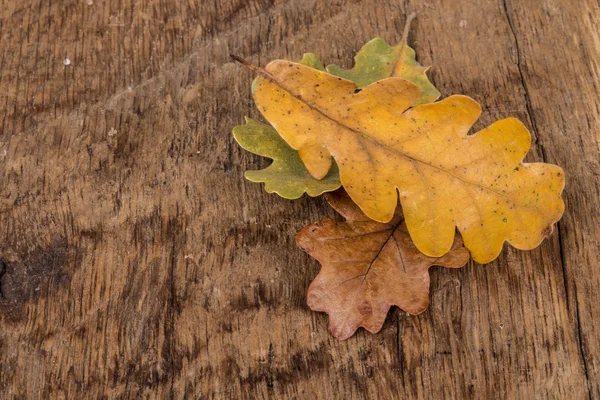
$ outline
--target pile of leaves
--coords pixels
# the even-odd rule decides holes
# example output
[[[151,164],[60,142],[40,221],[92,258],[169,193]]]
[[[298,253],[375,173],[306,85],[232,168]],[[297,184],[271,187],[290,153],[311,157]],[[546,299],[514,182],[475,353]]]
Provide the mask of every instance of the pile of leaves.
[[[518,119],[505,118],[473,134],[468,132],[481,114],[481,106],[468,96],[452,95],[437,102],[440,94],[428,79],[425,68],[417,62],[415,52],[407,43],[410,15],[400,44],[391,46],[381,39],[370,40],[356,55],[354,68],[347,70],[335,65],[324,67],[318,55],[307,53],[300,62],[274,60],[264,68],[255,67],[237,56],[231,56],[255,72],[252,91],[257,107],[270,125],[246,118],[246,123],[233,129],[234,138],[245,150],[274,160],[266,169],[244,173],[249,181],[265,183],[265,190],[288,199],[325,194],[330,205],[345,218],[345,222],[326,219],[301,229],[296,236],[298,246],[322,264],[321,270],[308,289],[308,305],[314,310],[329,314],[329,330],[336,338],[347,339],[361,326],[373,333],[380,331],[390,307],[394,304],[410,314],[422,313],[429,303],[429,267],[434,265],[452,268],[463,267],[470,258],[479,263],[488,263],[499,255],[505,241],[522,250],[534,249],[550,234],[565,209],[561,194],[564,187],[564,172],[559,166],[543,163],[522,163],[531,145],[531,134]]]

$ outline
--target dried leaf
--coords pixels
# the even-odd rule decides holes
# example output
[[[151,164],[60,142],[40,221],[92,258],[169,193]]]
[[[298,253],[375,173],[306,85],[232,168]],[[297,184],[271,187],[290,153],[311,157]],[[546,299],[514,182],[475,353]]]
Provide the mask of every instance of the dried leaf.
[[[458,234],[449,253],[439,258],[428,257],[419,252],[411,240],[399,208],[390,223],[378,223],[365,216],[343,191],[326,194],[328,202],[346,219],[346,223],[327,219],[306,227],[297,234],[297,245],[322,264],[322,269],[309,287],[307,301],[311,309],[329,314],[329,332],[338,339],[347,339],[361,326],[373,333],[380,331],[390,307],[395,305],[412,314],[418,314],[424,311],[429,303],[429,277],[428,268],[434,265],[456,268],[466,265],[470,254],[464,247]]]
[[[233,133],[236,140],[243,148],[255,154],[273,159],[273,163],[265,169],[245,172],[245,177],[252,182],[264,182],[266,192],[271,193],[276,193],[287,199],[297,199],[305,192],[310,196],[317,196],[325,192],[336,190],[341,186],[337,167],[335,163],[325,178],[318,180],[311,176],[298,156],[298,152],[292,149],[278,134],[272,127],[246,117],[246,124],[234,127]]]
[[[253,94],[259,110],[292,148],[296,149],[310,174],[319,179],[326,175],[334,157],[339,167],[341,181],[351,197],[370,218],[382,222],[391,221],[396,207],[398,188],[409,232],[419,250],[429,256],[438,257],[450,251],[457,226],[467,246],[476,262],[485,263],[497,257],[505,240],[520,249],[532,249],[540,243],[563,213],[564,205],[561,195],[564,184],[564,172],[557,166],[541,163],[522,164],[522,160],[530,148],[530,134],[522,123],[512,118],[501,120],[473,135],[466,134],[482,112],[479,104],[467,96],[452,96],[435,103],[420,105],[407,110],[419,97],[419,89],[415,84],[399,78],[388,78],[369,85],[356,94],[357,86],[353,82],[292,62],[278,60],[269,63],[265,70],[252,67],[260,76]]]

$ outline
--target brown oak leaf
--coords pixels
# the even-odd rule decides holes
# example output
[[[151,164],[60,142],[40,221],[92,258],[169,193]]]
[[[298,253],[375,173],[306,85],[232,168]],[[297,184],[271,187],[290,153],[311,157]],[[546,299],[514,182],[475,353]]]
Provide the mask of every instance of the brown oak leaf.
[[[424,311],[429,303],[429,277],[428,268],[434,265],[455,268],[463,267],[469,259],[469,252],[464,246],[460,236],[456,235],[451,250],[441,258],[430,257],[421,253],[412,242],[399,206],[391,222],[385,223],[376,222],[368,218],[342,189],[326,195],[328,201],[347,221],[342,222],[329,219],[307,226],[297,233],[297,245],[322,264],[321,270],[308,289],[307,302],[311,310],[326,312],[329,316],[329,331],[335,337],[342,340],[349,338],[361,326],[374,334],[380,330],[391,306],[395,305],[411,314],[418,314]]]

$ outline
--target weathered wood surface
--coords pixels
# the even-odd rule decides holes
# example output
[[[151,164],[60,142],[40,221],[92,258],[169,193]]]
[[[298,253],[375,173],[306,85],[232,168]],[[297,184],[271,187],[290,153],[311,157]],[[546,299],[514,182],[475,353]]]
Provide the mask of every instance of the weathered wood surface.
[[[600,398],[600,250],[600,97],[600,9],[596,0],[325,1],[235,0],[208,1],[0,0],[0,388],[3,398],[377,398]],[[306,289],[319,265],[294,246],[294,233],[306,224],[334,214],[322,199],[283,200],[242,179],[243,171],[269,162],[239,149],[229,131],[247,115],[259,118],[250,96],[250,73],[229,61],[230,51],[261,65],[274,58],[299,59],[304,51],[315,51],[327,61],[349,66],[359,46],[376,36],[398,42],[406,14],[420,12],[409,39],[423,64],[434,64],[431,77],[444,96],[460,92],[476,98],[485,108],[478,128],[509,115],[522,119],[536,138],[528,160],[543,160],[563,166],[567,174],[566,213],[553,235],[534,251],[522,252],[507,247],[499,259],[485,266],[471,264],[460,270],[432,269],[431,309],[418,317],[394,310],[377,336],[362,331],[347,341],[339,342],[327,334],[327,316],[311,312],[305,304]]]

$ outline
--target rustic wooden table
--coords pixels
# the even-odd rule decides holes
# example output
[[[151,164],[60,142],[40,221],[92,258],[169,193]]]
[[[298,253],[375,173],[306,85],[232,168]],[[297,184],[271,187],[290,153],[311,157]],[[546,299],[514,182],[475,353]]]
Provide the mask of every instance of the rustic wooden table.
[[[0,389],[2,398],[461,398],[600,398],[600,235],[600,52],[600,8],[597,0],[466,0],[386,1],[220,0],[210,1],[0,0]],[[528,159],[560,164],[567,173],[566,212],[552,236],[536,250],[525,252],[506,247],[499,259],[485,266],[472,264],[460,270],[432,269],[431,308],[415,318],[395,309],[378,335],[362,331],[347,341],[336,341],[327,332],[327,316],[309,311],[305,301],[306,288],[320,266],[295,246],[294,233],[306,224],[334,214],[321,198],[286,201],[243,179],[243,172],[270,162],[239,149],[229,131],[247,115],[260,118],[250,96],[251,73],[228,59],[231,51],[261,66],[276,58],[298,59],[309,50],[348,68],[360,46],[377,35],[393,43],[400,39],[405,17],[410,10],[420,12],[408,39],[423,64],[433,64],[430,76],[444,96],[457,93],[473,96],[485,109],[476,129],[507,116],[519,117],[530,129],[535,141]]]

